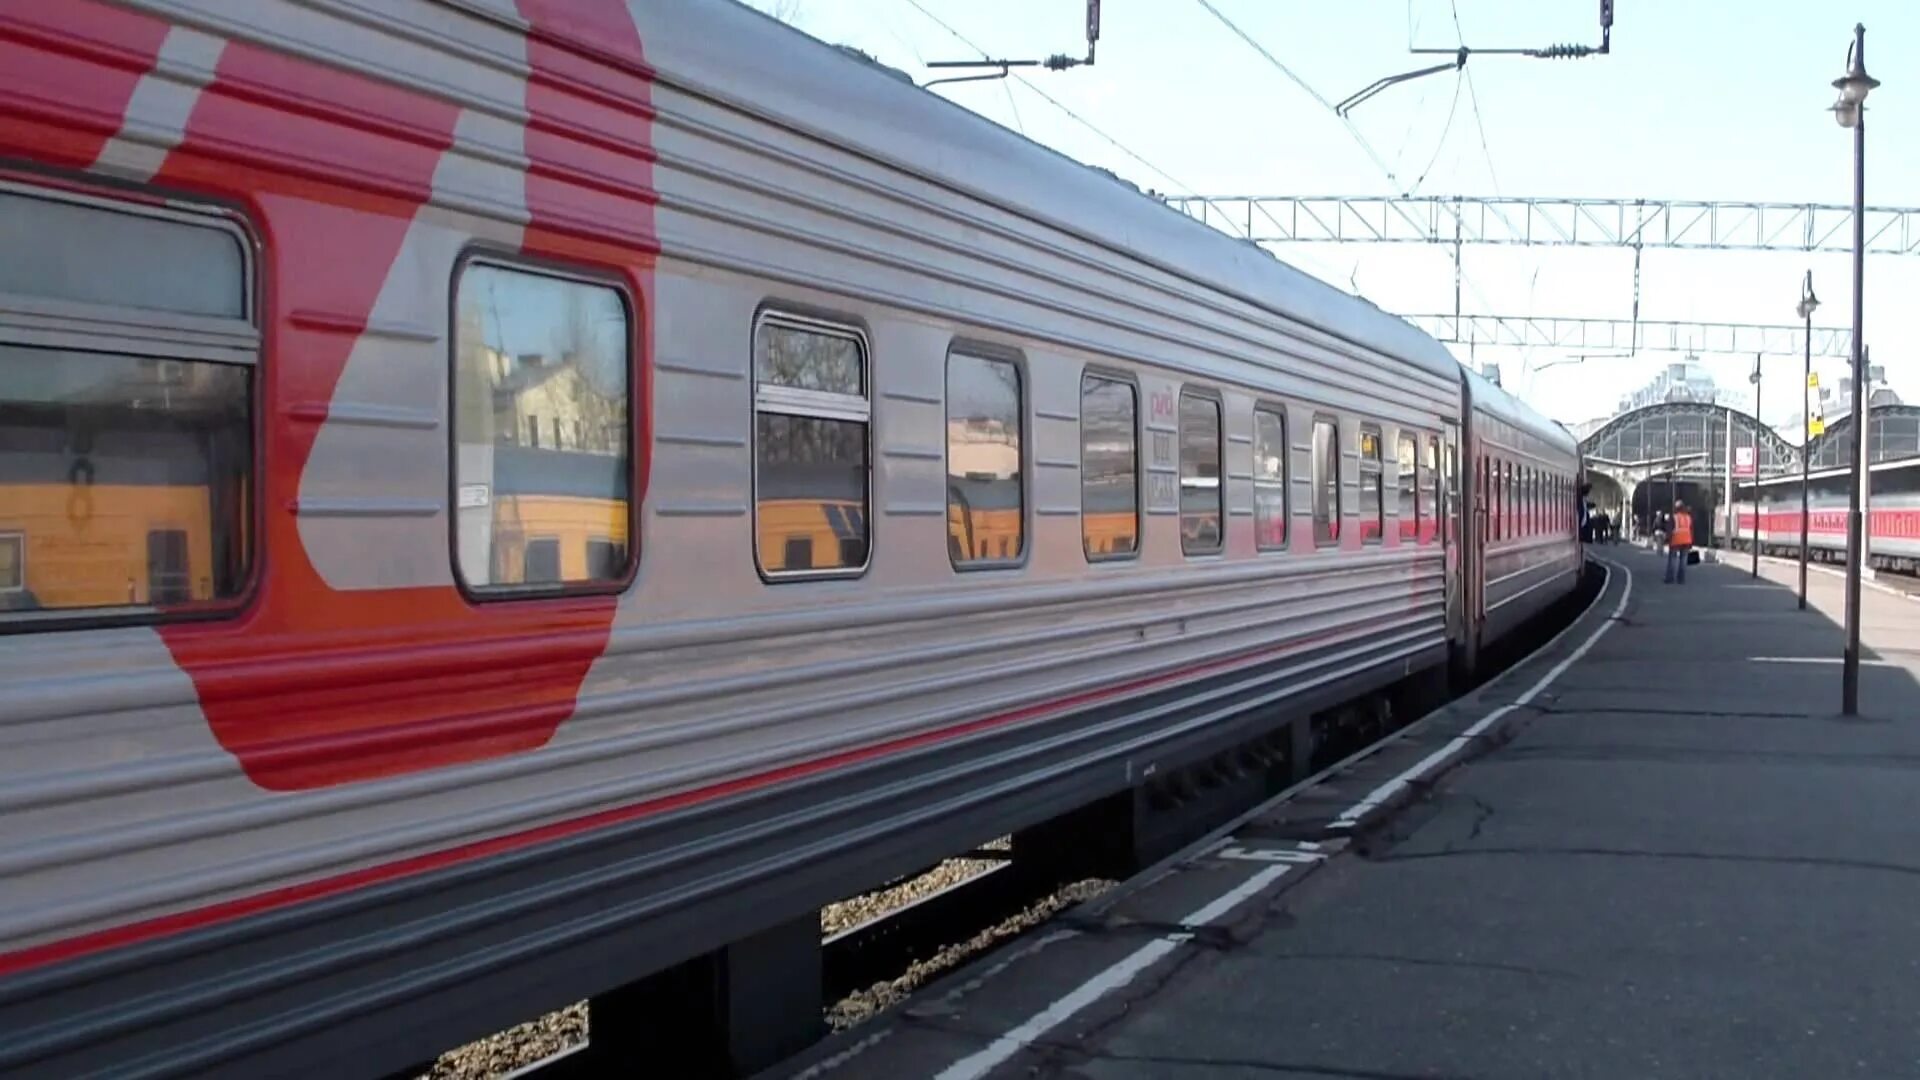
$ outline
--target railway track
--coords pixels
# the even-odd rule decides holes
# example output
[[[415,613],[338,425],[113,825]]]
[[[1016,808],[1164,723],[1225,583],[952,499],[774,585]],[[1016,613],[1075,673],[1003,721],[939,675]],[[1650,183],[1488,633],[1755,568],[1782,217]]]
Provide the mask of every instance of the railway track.
[[[843,1031],[902,1001],[923,983],[1046,922],[1054,914],[1111,888],[1116,877],[1087,872],[1102,865],[1098,832],[1110,820],[1096,814],[1072,821],[1043,835],[1003,838],[821,909],[821,972],[826,1028]],[[1282,730],[1171,772],[1135,792],[1135,865],[1142,865],[1205,834],[1211,827],[1285,789],[1299,773],[1291,756],[1305,752],[1314,771],[1332,764],[1397,731],[1442,698],[1389,694],[1351,702],[1314,717],[1304,742]],[[569,1080],[596,1074],[583,1050],[590,1036],[587,1004],[582,1002],[446,1053],[428,1069],[404,1072],[405,1080]],[[1542,615],[1535,634],[1514,634],[1517,640],[1544,640],[1585,600],[1578,592],[1559,610]],[[1494,666],[1503,670],[1526,651],[1516,646],[1492,656]],[[1910,580],[1911,590],[1920,595],[1920,579]]]
[[[1004,845],[982,850],[977,858],[954,859],[900,882],[823,909],[823,981],[828,1002],[827,1025],[835,1031],[851,1027],[905,998],[927,980],[1045,921],[1060,910],[1098,895],[1113,883],[1099,878],[1061,884],[1015,868]],[[588,1040],[588,1009],[583,1001],[446,1053],[426,1072],[405,1074],[423,1080],[558,1080],[581,1072],[575,1059]]]

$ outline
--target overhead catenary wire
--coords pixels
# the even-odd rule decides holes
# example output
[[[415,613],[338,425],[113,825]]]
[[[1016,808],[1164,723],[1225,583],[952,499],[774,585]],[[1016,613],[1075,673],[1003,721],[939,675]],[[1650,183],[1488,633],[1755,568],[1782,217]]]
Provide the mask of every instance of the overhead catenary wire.
[[[1321,94],[1269,50],[1226,15],[1210,0],[1196,0],[1206,11],[1317,102],[1339,118],[1349,133],[1389,182],[1397,194],[1404,196],[1413,194],[1401,182],[1396,173],[1386,162],[1349,116],[1340,113],[1331,101]],[[1469,275],[1462,268],[1459,280],[1483,306],[1490,306],[1489,301]],[[1456,207],[1442,201],[1438,207],[1464,229],[1465,223]],[[1409,220],[1409,224],[1419,228],[1420,223]]]
[[[1418,176],[1409,190],[1409,194],[1416,193],[1421,185],[1437,163],[1440,155],[1445,147],[1456,115],[1461,96],[1461,92],[1464,81],[1463,75],[1456,75],[1456,80],[1452,100],[1447,117],[1428,163]]]
[[[1501,194],[1500,184],[1487,139],[1482,112],[1478,102],[1477,91],[1470,69],[1463,69],[1462,74],[1465,80],[1471,109],[1479,136],[1480,146],[1496,196]],[[1458,44],[1464,48],[1464,34],[1458,10],[1458,0],[1449,0]]]

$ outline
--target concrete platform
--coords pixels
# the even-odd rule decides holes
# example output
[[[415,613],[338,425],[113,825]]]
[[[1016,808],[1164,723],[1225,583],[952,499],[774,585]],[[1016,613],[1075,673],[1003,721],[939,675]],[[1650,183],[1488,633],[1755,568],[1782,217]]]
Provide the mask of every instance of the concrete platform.
[[[1703,1078],[1920,1076],[1920,603],[1879,589],[1865,591],[1863,718],[1840,719],[1841,580],[1815,572],[1810,611],[1796,611],[1792,564],[1693,566],[1686,586],[1662,585],[1658,557],[1623,544],[1596,552],[1616,568],[1595,608],[1539,655],[1361,762],[1033,936],[932,986],[898,1010],[832,1042],[782,1074],[812,1077],[1073,1077],[1108,1080],[1172,1077],[1508,1077]]]

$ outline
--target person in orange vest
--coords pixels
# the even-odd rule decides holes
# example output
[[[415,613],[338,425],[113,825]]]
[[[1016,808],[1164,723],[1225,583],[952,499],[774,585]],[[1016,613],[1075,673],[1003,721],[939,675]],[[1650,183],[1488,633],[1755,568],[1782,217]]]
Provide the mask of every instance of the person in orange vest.
[[[1693,525],[1691,515],[1683,501],[1677,500],[1674,505],[1669,536],[1664,583],[1685,584],[1685,572],[1693,541]]]

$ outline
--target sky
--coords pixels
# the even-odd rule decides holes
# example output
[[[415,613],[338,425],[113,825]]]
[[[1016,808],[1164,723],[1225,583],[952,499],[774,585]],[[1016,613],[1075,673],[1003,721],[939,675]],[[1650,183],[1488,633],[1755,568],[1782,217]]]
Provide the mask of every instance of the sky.
[[[1408,55],[1409,44],[1442,49],[1598,44],[1598,0],[1132,0],[1105,4],[1095,66],[933,87],[934,92],[1075,158],[1167,194],[1528,196],[1849,203],[1853,137],[1829,113],[1856,21],[1866,24],[1868,69],[1885,83],[1869,99],[1867,204],[1920,207],[1920,85],[1902,85],[1902,74],[1920,69],[1920,4],[1890,0],[1834,4],[1777,0],[1618,0],[1610,55],[1570,61],[1475,55],[1462,76],[1450,71],[1391,87],[1353,111],[1358,138],[1316,97],[1336,102],[1381,77],[1447,59]],[[930,61],[1084,53],[1085,0],[748,0],[818,39],[859,48],[925,83]],[[1852,277],[1849,254],[1647,251],[1642,255],[1641,318],[1778,324],[1795,322],[1802,275],[1811,268],[1822,304],[1816,326],[1849,326]],[[1463,312],[1628,319],[1633,297],[1632,253],[1624,249],[1467,247]],[[1498,362],[1504,384],[1547,414],[1571,424],[1611,414],[1618,399],[1684,354],[1648,351],[1629,358],[1460,345],[1455,353],[1475,366]],[[1273,248],[1281,259],[1400,314],[1452,312],[1455,292],[1448,246],[1291,244]],[[1920,256],[1879,255],[1866,259],[1863,339],[1904,399],[1920,398]],[[1763,418],[1783,425],[1799,414],[1800,357],[1764,359]],[[1752,354],[1698,354],[1726,394],[1749,403]],[[1305,90],[1208,11],[1209,2],[1307,85]],[[1835,385],[1845,361],[1815,359],[1827,385]]]

